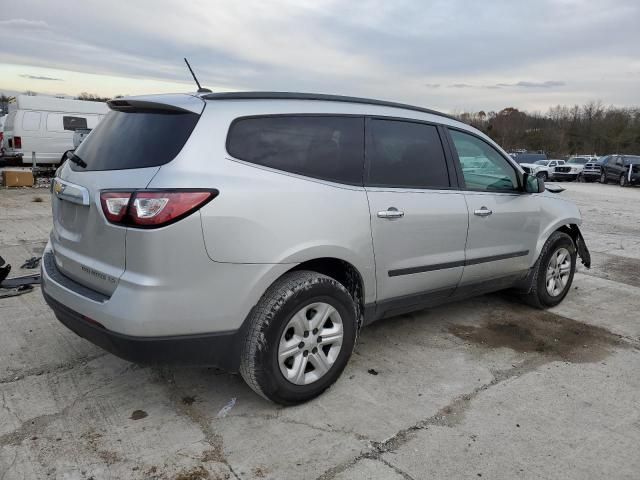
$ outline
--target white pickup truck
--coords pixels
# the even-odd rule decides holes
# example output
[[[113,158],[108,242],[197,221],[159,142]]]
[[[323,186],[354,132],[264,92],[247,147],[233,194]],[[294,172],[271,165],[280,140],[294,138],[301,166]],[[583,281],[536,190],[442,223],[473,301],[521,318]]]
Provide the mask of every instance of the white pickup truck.
[[[549,180],[554,179],[555,168],[558,166],[565,165],[565,160],[539,160],[533,163],[521,163],[520,166],[528,173],[536,176],[543,179],[545,181]]]

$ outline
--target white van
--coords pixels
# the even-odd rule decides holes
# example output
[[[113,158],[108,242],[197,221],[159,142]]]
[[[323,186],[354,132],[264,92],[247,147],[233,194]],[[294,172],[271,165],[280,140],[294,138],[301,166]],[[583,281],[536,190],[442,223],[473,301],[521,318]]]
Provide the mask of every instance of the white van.
[[[4,156],[4,126],[6,119],[8,115],[2,115],[4,116],[0,116],[0,156]]]
[[[9,112],[4,124],[4,143],[6,156],[22,156],[23,163],[32,164],[32,152],[35,152],[37,164],[54,164],[60,162],[64,152],[73,148],[73,134],[76,129],[94,129],[108,111],[106,103],[39,96],[20,95],[9,99]]]

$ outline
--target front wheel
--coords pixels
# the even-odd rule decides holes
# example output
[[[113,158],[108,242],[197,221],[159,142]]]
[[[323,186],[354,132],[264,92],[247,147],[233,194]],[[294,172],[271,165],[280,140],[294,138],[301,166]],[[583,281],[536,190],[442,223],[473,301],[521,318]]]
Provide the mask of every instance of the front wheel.
[[[535,265],[533,273],[530,278],[528,287],[522,297],[526,303],[539,308],[548,308],[559,304],[567,294],[571,286],[575,271],[577,254],[577,250],[571,237],[564,232],[556,231],[547,240]]]
[[[536,177],[541,179],[546,182],[548,177],[547,172],[543,172],[545,171],[541,172],[538,172],[536,175]]]
[[[621,187],[625,187],[628,186],[627,176],[624,174],[620,175],[619,184]]]
[[[606,172],[603,170],[600,175],[600,183],[605,184],[607,183],[607,179]]]
[[[358,311],[356,303],[344,286],[332,278],[312,271],[295,271],[286,274],[271,286],[251,312],[248,327],[241,354],[240,373],[248,385],[257,393],[269,400],[284,405],[292,405],[302,403],[318,396],[333,384],[341,374],[351,355],[356,340]]]

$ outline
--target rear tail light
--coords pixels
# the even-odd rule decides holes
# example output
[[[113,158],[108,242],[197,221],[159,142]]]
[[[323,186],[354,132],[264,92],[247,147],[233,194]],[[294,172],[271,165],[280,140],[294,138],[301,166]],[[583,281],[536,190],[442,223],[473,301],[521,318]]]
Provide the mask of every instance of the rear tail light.
[[[22,147],[21,141],[21,137],[17,136],[15,137],[14,138],[14,148],[17,149],[21,149]]]
[[[170,224],[189,215],[203,206],[218,195],[218,190],[136,190],[132,191],[102,191],[100,197],[102,209],[107,220],[112,223],[133,227],[144,228],[154,228]]]

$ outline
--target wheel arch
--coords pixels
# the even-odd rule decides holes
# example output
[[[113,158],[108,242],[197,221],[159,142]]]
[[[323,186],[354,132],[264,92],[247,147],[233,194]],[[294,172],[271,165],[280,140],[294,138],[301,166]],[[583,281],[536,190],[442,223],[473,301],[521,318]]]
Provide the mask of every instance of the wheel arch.
[[[351,263],[345,260],[334,257],[322,257],[311,259],[297,264],[287,272],[305,270],[313,271],[330,277],[342,284],[349,292],[356,302],[358,309],[358,328],[362,327],[362,320],[365,310],[365,292],[366,286],[361,272]]]

